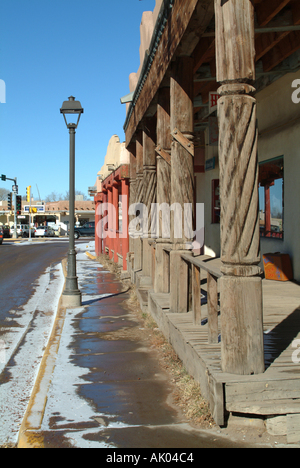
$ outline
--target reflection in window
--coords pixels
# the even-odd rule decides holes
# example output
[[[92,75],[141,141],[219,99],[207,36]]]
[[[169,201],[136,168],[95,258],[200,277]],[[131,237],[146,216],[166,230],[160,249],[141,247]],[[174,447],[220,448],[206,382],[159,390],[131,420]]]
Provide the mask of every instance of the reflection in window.
[[[259,167],[259,200],[260,232],[262,237],[270,237],[283,239],[284,229],[284,161],[283,156],[269,161],[261,163]]]

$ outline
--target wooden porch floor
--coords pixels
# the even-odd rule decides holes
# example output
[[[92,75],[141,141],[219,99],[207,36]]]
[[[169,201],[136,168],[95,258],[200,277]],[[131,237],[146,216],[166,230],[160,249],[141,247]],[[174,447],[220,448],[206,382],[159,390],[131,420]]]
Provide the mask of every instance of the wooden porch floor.
[[[201,270],[201,289],[203,294],[202,317],[202,326],[194,326],[192,312],[185,314],[175,314],[169,312],[169,294],[156,294],[150,290],[148,301],[149,310],[157,321],[160,327],[169,340],[188,371],[200,383],[203,394],[209,399],[213,417],[218,425],[224,425],[226,412],[240,413],[251,416],[266,417],[272,415],[286,415],[292,428],[293,436],[300,442],[300,370],[300,350],[298,356],[294,341],[300,338],[300,286],[293,282],[280,282],[263,279],[264,323],[264,344],[266,369],[264,374],[249,376],[241,376],[222,372],[221,365],[221,343],[212,345],[208,344],[207,306],[205,305],[206,285],[206,272]],[[220,258],[209,262],[217,269],[220,265]],[[295,435],[295,419],[299,429]],[[219,333],[221,336],[220,321],[219,315]]]
[[[207,390],[216,422],[221,425],[226,411],[230,412],[260,415],[275,415],[300,414],[300,362],[293,362],[293,354],[297,350],[293,345],[294,340],[300,339],[300,286],[292,282],[279,282],[263,280],[265,361],[266,369],[264,374],[253,376],[240,376],[223,373],[221,367],[221,344],[208,345],[208,327],[204,320],[202,327],[194,327],[192,313],[184,314],[167,314],[170,332],[170,341],[187,367],[195,368],[193,373],[199,373],[197,367],[202,367],[208,380]],[[203,317],[205,320],[206,308],[205,304],[202,308]],[[191,366],[189,362],[192,358],[195,362]],[[205,284],[203,288],[205,295]]]

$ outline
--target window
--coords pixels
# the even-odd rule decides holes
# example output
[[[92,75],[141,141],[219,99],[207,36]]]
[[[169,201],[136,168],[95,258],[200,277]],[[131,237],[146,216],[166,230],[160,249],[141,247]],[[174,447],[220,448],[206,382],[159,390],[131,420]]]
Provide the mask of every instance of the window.
[[[264,162],[259,165],[259,206],[260,228],[260,233],[262,237],[276,238],[283,239],[284,231],[284,158],[282,156],[277,158]]]

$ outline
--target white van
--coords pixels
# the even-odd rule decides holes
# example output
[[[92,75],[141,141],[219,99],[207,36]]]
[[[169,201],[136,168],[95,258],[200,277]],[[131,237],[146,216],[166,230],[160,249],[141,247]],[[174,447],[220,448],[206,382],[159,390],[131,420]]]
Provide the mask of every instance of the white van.
[[[17,237],[29,237],[29,225],[21,224],[17,224]],[[34,237],[35,229],[33,228],[31,228],[31,233],[33,238]]]

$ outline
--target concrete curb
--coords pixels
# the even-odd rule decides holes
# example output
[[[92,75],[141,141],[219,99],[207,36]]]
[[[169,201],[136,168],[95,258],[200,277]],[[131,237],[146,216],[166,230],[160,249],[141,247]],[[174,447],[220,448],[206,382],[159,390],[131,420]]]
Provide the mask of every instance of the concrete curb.
[[[17,444],[17,448],[44,448],[44,439],[40,431],[46,405],[48,392],[51,382],[52,376],[54,369],[65,319],[66,312],[66,308],[62,307],[62,299],[60,296],[56,315],[53,326],[46,349],[43,356],[35,383],[31,395],[20,429]],[[66,276],[66,267],[67,259],[63,259],[62,266],[65,278]]]

